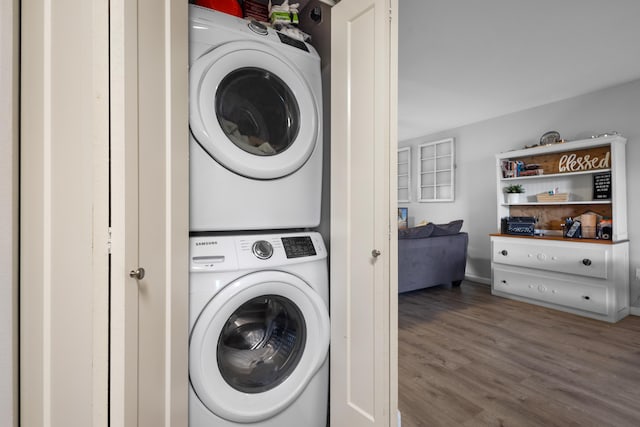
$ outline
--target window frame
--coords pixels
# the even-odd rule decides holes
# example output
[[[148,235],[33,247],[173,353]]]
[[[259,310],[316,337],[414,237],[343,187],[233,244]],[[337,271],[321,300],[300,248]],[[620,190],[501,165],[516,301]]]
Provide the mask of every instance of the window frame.
[[[423,143],[418,145],[418,159],[417,200],[424,203],[435,202],[451,202],[455,201],[455,149],[454,138],[446,138],[436,141]],[[429,197],[425,195],[425,190],[431,193]]]
[[[407,146],[408,147],[401,147],[397,149],[397,203],[407,203],[411,202],[411,147]],[[400,166],[406,164],[406,168],[407,174],[400,174]],[[406,162],[401,160],[402,152],[406,152]],[[406,191],[406,198],[401,198],[401,193],[402,189]],[[406,186],[402,185],[401,187],[401,181],[406,175]]]

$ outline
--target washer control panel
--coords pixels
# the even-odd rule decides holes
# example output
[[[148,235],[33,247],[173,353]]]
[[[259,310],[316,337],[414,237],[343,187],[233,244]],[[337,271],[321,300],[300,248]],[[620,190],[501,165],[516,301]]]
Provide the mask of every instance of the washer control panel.
[[[190,238],[190,272],[233,271],[245,269],[277,269],[284,266],[302,263],[306,263],[324,259],[327,255],[322,236],[316,232],[297,232],[299,233],[234,235],[216,234],[200,236],[194,236]]]

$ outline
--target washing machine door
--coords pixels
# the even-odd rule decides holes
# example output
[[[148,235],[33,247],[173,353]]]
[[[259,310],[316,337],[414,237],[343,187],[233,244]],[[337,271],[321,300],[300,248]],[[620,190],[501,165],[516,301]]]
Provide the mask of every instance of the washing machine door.
[[[303,280],[289,273],[274,271],[263,271],[247,275],[229,284],[211,299],[200,314],[191,331],[189,353],[189,376],[194,392],[204,405],[217,416],[238,423],[250,423],[268,419],[288,407],[300,394],[324,362],[328,352],[330,329],[328,311],[321,297]]]
[[[256,179],[276,179],[293,173],[308,160],[317,142],[319,106],[311,88],[296,66],[286,61],[282,54],[261,43],[248,41],[229,42],[214,49],[196,60],[190,70],[190,126],[195,139],[222,166],[240,175]]]

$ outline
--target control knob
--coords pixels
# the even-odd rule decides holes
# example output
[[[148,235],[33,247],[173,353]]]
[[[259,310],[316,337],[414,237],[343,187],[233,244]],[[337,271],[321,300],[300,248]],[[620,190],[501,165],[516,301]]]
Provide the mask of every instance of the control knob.
[[[260,259],[266,259],[270,258],[273,254],[273,247],[268,241],[262,240],[257,240],[252,246],[252,251],[255,256]]]

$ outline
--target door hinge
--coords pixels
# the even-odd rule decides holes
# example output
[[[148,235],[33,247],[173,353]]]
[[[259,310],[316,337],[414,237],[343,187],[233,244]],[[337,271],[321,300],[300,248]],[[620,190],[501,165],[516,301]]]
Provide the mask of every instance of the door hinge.
[[[108,235],[107,244],[108,254],[111,254],[112,240],[112,231],[111,227],[108,227]]]

